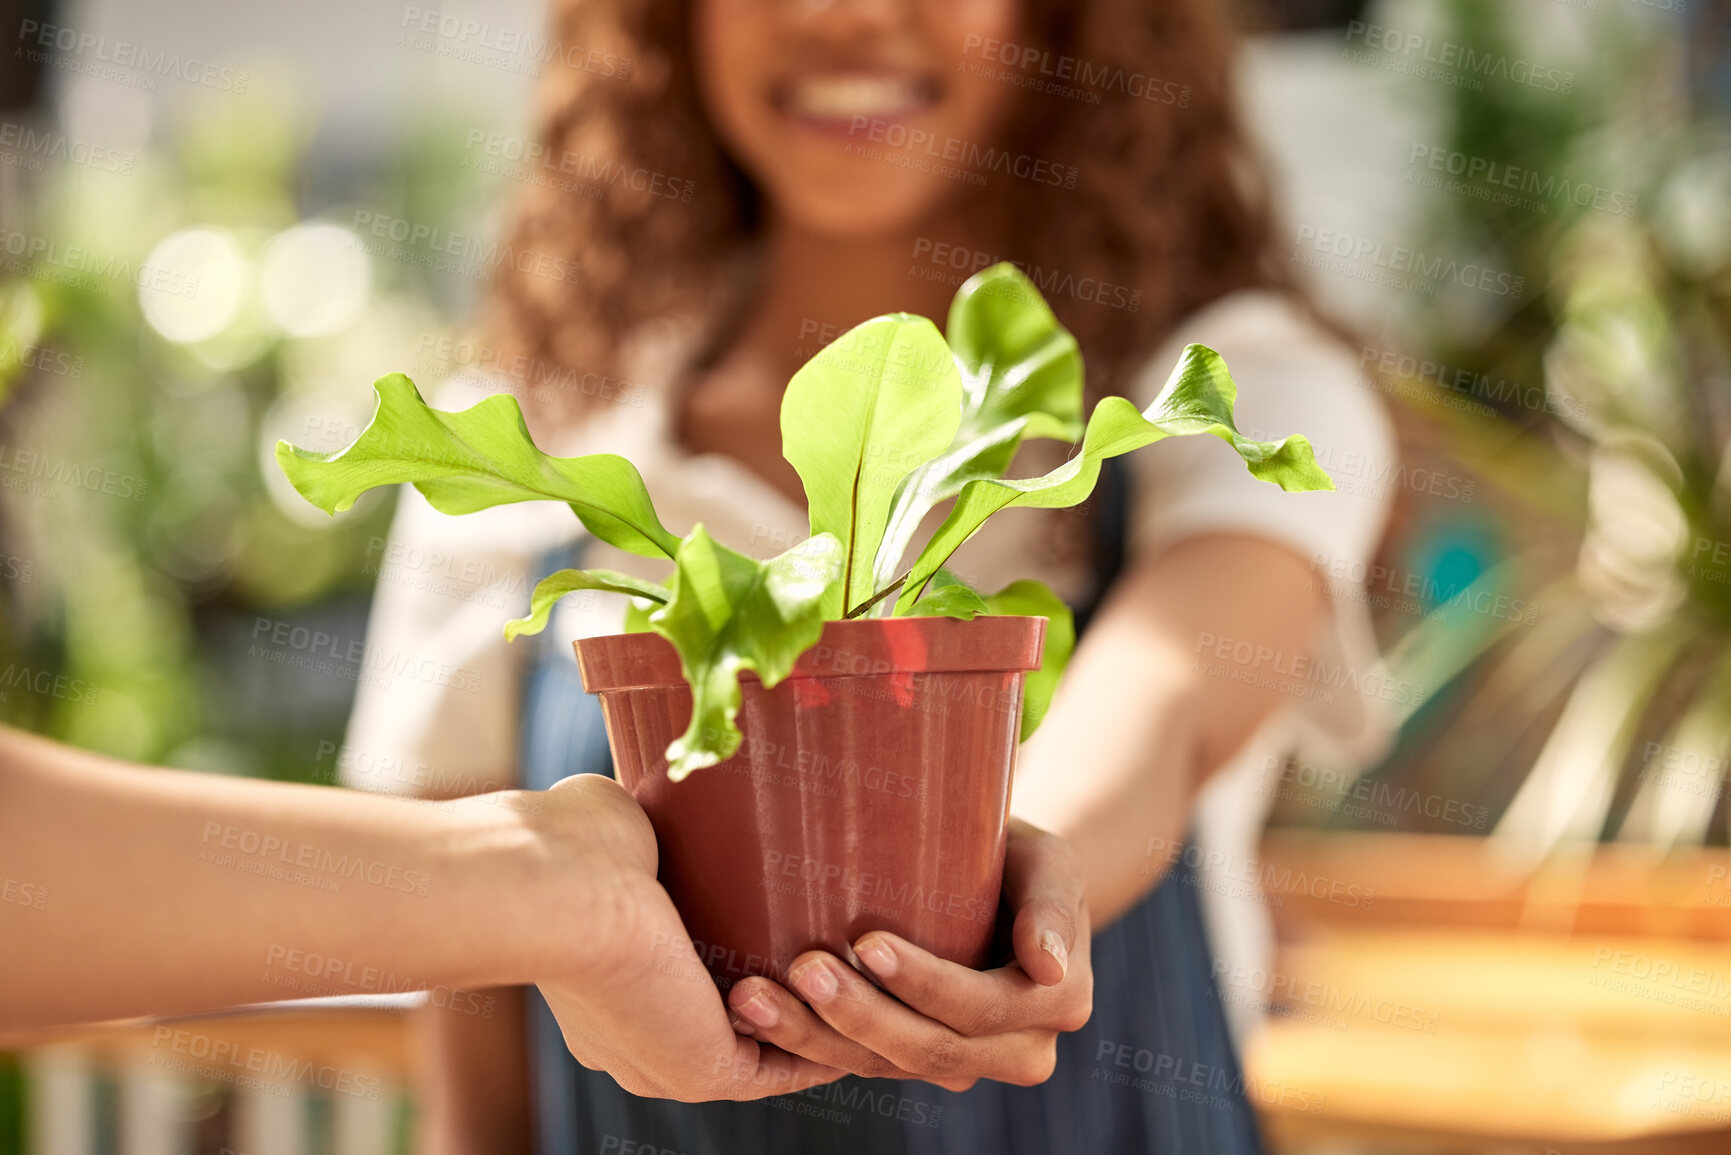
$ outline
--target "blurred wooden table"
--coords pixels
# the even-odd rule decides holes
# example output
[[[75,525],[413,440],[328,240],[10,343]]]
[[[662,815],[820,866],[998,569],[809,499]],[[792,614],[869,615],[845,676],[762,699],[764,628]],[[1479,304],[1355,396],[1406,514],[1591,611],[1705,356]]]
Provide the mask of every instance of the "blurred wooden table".
[[[1375,891],[1368,905],[1326,901],[1332,887],[1287,887],[1275,912],[1283,945],[1271,981],[1279,1013],[1246,1057],[1247,1072],[1258,1084],[1302,1090],[1323,1101],[1319,1113],[1281,1109],[1278,1095],[1264,1095],[1267,1119],[1283,1150],[1305,1150],[1355,1135],[1377,1151],[1473,1149],[1635,1152],[1731,1150],[1731,918],[1725,852],[1686,852],[1661,859],[1645,852],[1610,847],[1530,879],[1481,839],[1435,836],[1278,834],[1265,842],[1261,867]]]

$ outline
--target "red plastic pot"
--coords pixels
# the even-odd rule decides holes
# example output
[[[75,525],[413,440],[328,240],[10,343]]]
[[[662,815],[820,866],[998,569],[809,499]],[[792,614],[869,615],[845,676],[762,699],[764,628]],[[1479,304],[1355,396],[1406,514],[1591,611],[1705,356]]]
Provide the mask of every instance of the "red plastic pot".
[[[733,758],[674,783],[667,778],[664,750],[689,722],[691,701],[674,647],[652,632],[584,639],[575,644],[585,689],[600,696],[619,781],[636,796],[656,829],[661,876],[711,974],[724,986],[753,973],[783,979],[793,958],[817,947],[851,960],[850,943],[874,928],[891,931],[947,959],[978,968],[987,961],[1001,885],[1010,787],[1021,717],[1023,673],[1038,667],[1046,620],[1032,617],[981,617],[973,620],[910,618],[831,622],[785,680],[769,691],[750,673],[742,679],[741,746]]]

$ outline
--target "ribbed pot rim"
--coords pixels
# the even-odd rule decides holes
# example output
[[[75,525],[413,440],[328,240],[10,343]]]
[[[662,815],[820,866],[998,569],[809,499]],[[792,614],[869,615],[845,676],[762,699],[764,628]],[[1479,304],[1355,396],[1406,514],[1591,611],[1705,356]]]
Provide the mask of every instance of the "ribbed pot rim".
[[[818,643],[799,658],[789,678],[869,677],[912,673],[1025,671],[1039,668],[1046,619],[1041,617],[987,615],[968,620],[940,617],[870,619],[826,622]],[[584,688],[592,693],[683,684],[684,677],[676,649],[658,634],[645,632],[580,639],[574,643]],[[755,681],[749,670],[742,676]]]

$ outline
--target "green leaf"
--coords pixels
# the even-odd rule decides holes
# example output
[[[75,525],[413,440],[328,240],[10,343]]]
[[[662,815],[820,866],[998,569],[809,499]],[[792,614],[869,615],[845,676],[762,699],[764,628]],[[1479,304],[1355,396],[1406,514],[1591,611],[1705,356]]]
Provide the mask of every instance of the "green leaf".
[[[1046,714],[1058,682],[1073,652],[1075,641],[1074,618],[1068,605],[1040,581],[1020,580],[985,598],[943,569],[933,576],[925,595],[916,602],[909,616],[947,616],[969,621],[982,614],[1008,616],[1034,616],[1047,618],[1040,669],[1026,674],[1020,740],[1025,741],[1035,731]]]
[[[1253,441],[1236,432],[1232,411],[1237,391],[1221,357],[1211,349],[1192,343],[1186,349],[1159,397],[1143,414],[1121,396],[1101,400],[1088,421],[1081,452],[1045,475],[1031,479],[977,479],[966,484],[950,513],[913,565],[895,606],[896,615],[905,615],[923,594],[927,584],[953,553],[993,514],[1005,508],[1067,508],[1087,499],[1097,481],[1101,462],[1171,436],[1210,434],[1230,443],[1256,478],[1272,482],[1289,491],[1332,490],[1333,482],[1317,464],[1308,440],[1296,434],[1277,442]]]
[[[966,620],[991,612],[985,599],[970,587],[955,578],[946,570],[939,570],[930,584],[926,593],[916,602],[908,616],[919,617],[950,617]]]
[[[627,634],[636,633],[651,632],[650,615],[663,603],[634,597],[629,600],[624,617],[622,632]]]
[[[947,339],[962,374],[963,394],[961,421],[954,439],[942,455],[916,469],[898,489],[873,569],[873,585],[880,589],[899,573],[902,559],[922,519],[936,504],[955,496],[968,481],[1002,476],[1024,438],[1053,438],[1073,442],[1082,432],[1083,364],[1075,339],[1057,320],[1033,284],[1014,266],[1003,262],[970,278],[956,294],[947,320]]]
[[[538,582],[531,595],[531,613],[526,617],[512,620],[505,625],[505,636],[508,642],[522,635],[535,635],[544,631],[556,602],[566,594],[582,590],[597,590],[621,593],[637,598],[648,599],[658,604],[665,604],[670,594],[665,587],[615,571],[602,569],[585,570],[565,569],[556,572]]]
[[[375,381],[378,404],[371,422],[354,443],[331,454],[311,452],[282,441],[276,447],[277,462],[296,489],[314,505],[332,514],[349,508],[361,494],[375,487],[412,482],[436,509],[449,514],[470,513],[502,504],[541,499],[565,501],[594,536],[626,551],[646,557],[673,557],[680,541],[660,524],[638,470],[623,458],[609,453],[559,459],[547,456],[534,445],[515,399],[501,393],[457,414],[428,408],[409,378],[397,372]]]
[[[808,499],[811,534],[832,534],[844,551],[842,583],[825,597],[824,616],[837,619],[873,593],[872,569],[888,518],[891,499],[904,477],[949,446],[960,422],[962,383],[949,349],[930,321],[904,313],[867,320],[821,351],[796,373],[785,390],[781,411],[783,454],[799,473]]]
[[[675,646],[692,694],[692,716],[686,732],[666,748],[670,779],[679,781],[692,771],[724,760],[736,751],[742,738],[734,722],[741,700],[739,674],[752,669],[765,686],[773,686],[788,675],[799,655],[819,640],[825,619],[823,608],[841,577],[844,553],[836,537],[820,533],[764,563],[721,546],[699,524],[684,540],[677,551],[671,598],[648,618],[651,628]]]
[[[1022,579],[985,599],[990,614],[1011,616],[1038,616],[1047,618],[1040,668],[1025,675],[1023,708],[1020,738],[1024,742],[1034,733],[1047,713],[1058,682],[1073,652],[1076,638],[1073,617],[1069,606],[1041,582]]]

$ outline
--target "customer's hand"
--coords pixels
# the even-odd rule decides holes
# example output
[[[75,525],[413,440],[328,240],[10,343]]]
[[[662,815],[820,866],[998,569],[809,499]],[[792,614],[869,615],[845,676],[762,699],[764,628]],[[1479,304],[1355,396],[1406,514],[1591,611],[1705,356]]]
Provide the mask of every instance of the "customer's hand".
[[[940,959],[894,935],[872,931],[854,944],[854,952],[877,985],[829,953],[813,950],[796,959],[787,980],[800,999],[767,978],[749,978],[733,986],[728,1001],[753,1037],[820,1064],[868,1076],[924,1079],[952,1090],[965,1090],[981,1077],[1025,1086],[1042,1082],[1054,1072],[1057,1034],[1081,1028],[1092,1014],[1090,930],[1080,862],[1066,842],[1014,818],[1010,823],[1002,903],[1013,914],[1013,962],[983,973]]]
[[[836,1079],[844,1073],[736,1034],[719,991],[699,960],[673,904],[656,880],[657,850],[652,827],[630,794],[607,777],[579,774],[548,790],[534,828],[544,834],[535,850],[543,860],[534,893],[574,895],[570,901],[553,900],[548,911],[550,942],[563,942],[568,957],[537,963],[537,973],[564,973],[567,977],[538,984],[559,1022],[570,1051],[582,1065],[607,1072],[633,1095],[689,1101],[756,1098],[787,1093]]]

